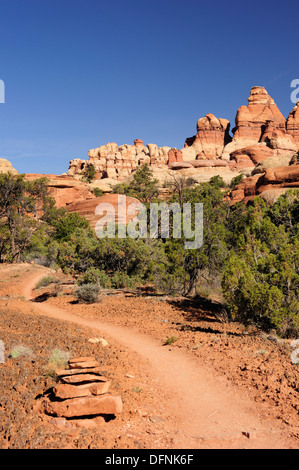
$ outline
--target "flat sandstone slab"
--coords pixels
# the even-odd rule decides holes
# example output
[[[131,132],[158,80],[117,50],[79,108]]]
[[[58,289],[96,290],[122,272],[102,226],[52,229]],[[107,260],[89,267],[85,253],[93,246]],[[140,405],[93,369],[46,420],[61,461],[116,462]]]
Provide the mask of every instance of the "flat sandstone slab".
[[[71,383],[90,382],[107,382],[107,378],[103,376],[94,374],[78,374],[76,375],[63,376],[61,379],[63,383]]]
[[[68,384],[58,384],[53,390],[56,397],[62,399],[66,399],[82,397],[91,396],[95,395],[95,396],[107,393],[109,389],[111,382],[107,381],[108,382],[101,382],[94,384],[87,384],[79,386],[72,385]]]
[[[80,362],[93,361],[96,359],[93,357],[75,357],[70,359],[69,359],[68,363],[71,364],[75,362]]]
[[[69,368],[72,369],[76,369],[91,368],[96,367],[100,365],[98,361],[94,360],[93,361],[89,361],[75,362],[69,363]]]
[[[70,418],[73,417],[108,414],[112,414],[114,415],[122,412],[123,408],[122,400],[120,396],[115,396],[103,395],[105,396],[67,399],[67,400],[60,402],[52,402],[48,400],[44,403],[45,412],[48,414],[60,417]]]
[[[57,369],[55,372],[57,376],[67,376],[71,375],[89,373],[93,373],[101,375],[101,371],[99,367],[93,367],[91,368],[86,368],[80,369],[82,368],[70,369]]]

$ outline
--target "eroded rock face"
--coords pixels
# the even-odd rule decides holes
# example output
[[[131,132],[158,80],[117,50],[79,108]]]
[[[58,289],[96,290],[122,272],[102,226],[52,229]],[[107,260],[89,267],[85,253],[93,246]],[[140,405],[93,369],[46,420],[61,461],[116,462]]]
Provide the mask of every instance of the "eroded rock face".
[[[299,165],[291,165],[287,166],[265,168],[264,173],[258,173],[241,181],[231,193],[231,203],[232,205],[242,201],[246,204],[257,196],[260,196],[272,203],[276,201],[280,195],[290,189],[299,188]]]
[[[273,99],[263,86],[255,86],[251,88],[247,106],[242,106],[237,110],[232,137],[229,132],[230,126],[229,121],[209,113],[197,121],[197,134],[185,140],[184,148],[159,147],[153,143],[145,145],[141,139],[134,139],[134,145],[123,145],[119,146],[115,143],[108,143],[88,152],[89,160],[74,159],[70,163],[68,174],[78,179],[87,165],[92,163],[96,171],[96,179],[93,184],[109,193],[118,181],[128,182],[133,172],[141,165],[146,163],[150,166],[159,182],[168,177],[169,171],[181,172],[182,175],[191,171],[196,181],[208,181],[215,168],[219,167],[219,175],[223,175],[224,168],[220,168],[225,166],[225,175],[227,182],[239,173],[249,176],[263,161],[267,160],[267,168],[271,167],[271,158],[273,158],[273,166],[277,166],[274,159],[291,157],[299,148],[299,119],[298,104],[294,108],[286,121]],[[216,164],[216,159],[224,164]],[[284,166],[283,160],[280,166]]]
[[[57,208],[64,207],[74,202],[85,201],[95,198],[93,192],[89,189],[87,185],[81,181],[75,179],[66,175],[56,176],[58,175],[40,174],[26,174],[24,179],[31,180],[37,179],[43,177],[47,178],[47,184],[49,195],[55,198]]]
[[[288,134],[290,134],[293,138],[296,144],[298,149],[299,149],[299,102],[297,102],[297,103],[289,115],[286,122],[286,129]]]
[[[173,152],[178,150],[166,146],[162,147],[158,147],[154,144],[143,145],[143,141],[136,139],[133,145],[123,145],[119,146],[115,143],[109,143],[88,151],[89,160],[75,159],[71,160],[67,174],[70,176],[79,176],[83,173],[85,168],[88,164],[92,164],[96,171],[96,179],[100,179],[105,178],[121,180],[125,179],[136,169],[143,164],[148,164],[152,166],[162,167],[168,164],[169,157],[168,155],[169,151]],[[171,155],[172,161],[179,161],[178,157]]]
[[[114,221],[116,225],[121,224],[128,224],[137,214],[141,204],[137,198],[127,196],[120,199],[118,194],[107,194],[102,196],[84,201],[73,202],[66,207],[69,212],[76,212],[87,219],[91,227],[95,228],[98,221],[104,216],[104,209],[109,210],[113,207],[114,213],[112,210],[107,216],[110,222]],[[100,204],[102,209],[100,212],[97,208]],[[129,206],[133,213],[128,214]],[[124,205],[122,205],[122,201],[124,201]]]
[[[191,146],[195,151],[197,158],[211,158],[220,157],[226,144],[232,140],[229,134],[230,123],[227,119],[217,118],[212,114],[210,113],[197,121],[197,132],[196,136],[186,139],[185,143],[185,147]]]
[[[241,106],[238,110],[236,115],[232,141],[224,148],[222,155],[223,159],[229,160],[232,153],[240,149],[261,143],[265,143],[274,150],[276,155],[283,155],[296,150],[297,145],[292,136],[288,131],[286,127],[286,122],[284,117],[271,97],[264,88],[255,86],[251,90],[247,106]],[[294,125],[291,117],[289,123],[290,128]]]
[[[274,151],[268,147],[264,144],[258,144],[243,148],[233,151],[230,155],[230,164],[231,168],[235,168],[241,170],[249,168],[253,168],[257,165],[263,161],[268,158],[272,158],[274,155]]]
[[[6,159],[2,158],[0,158],[0,173],[10,173],[17,176],[18,172],[16,169],[14,169],[10,161]]]

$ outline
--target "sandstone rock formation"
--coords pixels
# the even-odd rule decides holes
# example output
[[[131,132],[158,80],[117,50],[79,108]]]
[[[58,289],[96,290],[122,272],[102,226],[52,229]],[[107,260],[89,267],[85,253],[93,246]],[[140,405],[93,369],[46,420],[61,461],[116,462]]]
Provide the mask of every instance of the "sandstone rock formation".
[[[253,168],[264,160],[268,158],[273,158],[274,154],[274,151],[268,147],[264,144],[258,144],[239,149],[231,152],[230,157],[230,167],[241,170],[246,169],[251,169]]]
[[[231,193],[231,203],[232,205],[242,201],[246,203],[253,200],[255,196],[260,196],[272,203],[276,201],[280,195],[290,189],[299,188],[299,164],[295,165],[265,168],[264,173],[258,173],[250,177],[243,179]]]
[[[47,179],[47,186],[49,191],[49,195],[55,198],[57,208],[68,206],[66,205],[71,204],[74,202],[85,201],[96,198],[93,193],[86,184],[69,176],[65,175],[60,176],[47,174],[29,174],[24,175],[27,180],[32,180],[44,177]]]
[[[112,192],[114,186],[120,181],[128,182],[137,168],[144,163],[149,164],[156,178],[161,186],[171,177],[171,172],[178,172],[187,177],[192,177],[194,181],[198,183],[208,181],[212,176],[219,175],[228,183],[237,175],[242,173],[246,176],[253,174],[264,172],[266,168],[275,167],[288,165],[290,158],[299,148],[299,113],[297,104],[293,109],[286,120],[278,108],[273,99],[267,92],[264,87],[256,86],[251,88],[247,106],[243,105],[237,110],[232,137],[229,132],[230,124],[228,120],[216,117],[210,113],[197,120],[197,134],[185,140],[184,148],[179,149],[166,146],[160,147],[154,144],[145,145],[141,139],[135,139],[133,145],[118,145],[113,142],[88,151],[89,160],[74,159],[70,163],[67,175],[79,180],[87,164],[93,164],[96,171],[96,178],[87,189],[91,190],[95,187],[102,189],[105,193]]]
[[[123,404],[120,396],[107,395],[111,382],[99,372],[99,363],[93,358],[78,357],[70,360],[68,364],[69,369],[60,369],[55,372],[59,379],[59,383],[53,389],[54,400],[49,396],[44,399],[43,404],[44,413],[54,416],[67,418],[71,418],[108,415],[116,415],[122,412]]]
[[[288,131],[284,117],[273,100],[264,88],[255,86],[251,90],[247,106],[242,106],[238,109],[235,120],[235,127],[232,131],[233,135],[232,141],[225,146],[221,158],[230,160],[230,155],[237,150],[246,148],[264,142],[269,147],[274,150],[274,155],[285,155],[294,152],[298,147],[293,137]],[[296,122],[295,129],[297,125],[297,114],[295,119],[291,116],[289,120],[289,129],[294,127],[294,121]]]
[[[70,162],[67,174],[70,176],[81,176],[87,164],[92,164],[96,171],[96,179],[107,178],[122,180],[130,175],[139,166],[146,163],[157,167],[167,165],[168,161],[168,152],[175,149],[168,147],[158,147],[154,144],[148,144],[145,147],[140,139],[136,139],[133,145],[123,145],[119,146],[115,143],[110,143],[88,151],[89,160],[74,159]],[[177,161],[175,156],[173,161]]]
[[[225,145],[232,140],[229,133],[230,124],[228,120],[220,118],[216,118],[213,114],[209,113],[205,117],[201,118],[197,121],[197,134],[191,138],[187,138],[185,142],[185,147],[191,146],[195,150],[196,158],[210,158],[214,159],[221,156]]]
[[[297,148],[299,148],[299,102],[297,102],[297,103],[289,115],[286,122],[286,127],[287,133],[291,135],[296,143],[297,144]]]
[[[18,172],[17,170],[13,168],[12,164],[7,159],[1,158],[0,159],[0,173],[10,173],[14,175],[18,174]]]
[[[66,207],[69,212],[76,212],[87,219],[91,227],[95,228],[98,221],[105,216],[108,222],[114,221],[116,225],[121,224],[128,224],[138,213],[138,208],[140,208],[140,202],[137,198],[123,196],[120,199],[118,194],[105,194],[105,195],[92,199],[73,202]],[[106,206],[107,213],[106,215],[104,210]],[[113,209],[110,213],[110,209]]]

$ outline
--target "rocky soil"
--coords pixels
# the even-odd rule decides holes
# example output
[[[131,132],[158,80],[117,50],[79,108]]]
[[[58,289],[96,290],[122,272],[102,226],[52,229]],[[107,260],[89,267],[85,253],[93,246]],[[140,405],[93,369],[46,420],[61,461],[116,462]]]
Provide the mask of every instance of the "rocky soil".
[[[266,334],[252,330],[245,330],[239,323],[226,323],[218,307],[209,302],[153,296],[150,292],[124,293],[102,292],[98,303],[89,305],[77,303],[71,278],[38,266],[17,265],[0,267],[0,338],[5,344],[5,362],[0,365],[0,448],[104,448],[108,449],[171,448],[298,448],[299,438],[299,381],[298,366],[291,361],[291,341],[278,339],[274,333]],[[94,357],[100,364],[101,371],[111,382],[110,393],[121,396],[124,410],[117,416],[109,416],[95,427],[92,419],[77,420],[56,418],[45,414],[41,406],[45,393],[56,385],[55,368],[57,359],[79,356]],[[218,405],[211,403],[206,418],[196,435],[186,428],[188,405],[192,416],[197,401],[184,405],[191,393],[193,372],[197,374],[196,365],[210,372],[206,390],[203,383],[202,398],[208,400],[219,386],[224,395],[229,391],[230,400],[225,405],[233,410],[239,396],[247,402],[244,411],[255,419],[246,420],[239,408],[235,424],[223,426],[225,415]],[[165,386],[160,373],[163,369],[163,359],[166,354],[173,355],[173,371],[169,369],[168,380],[175,386],[176,365],[183,357],[190,370],[190,384],[181,371],[182,383],[175,396],[172,389]],[[156,364],[134,350],[133,337],[145,337],[144,346],[155,344],[161,355]],[[52,284],[34,291],[35,302],[26,300],[32,276],[41,276],[45,273],[52,276]],[[46,309],[76,315],[78,323],[48,317]],[[86,326],[95,324],[104,324],[102,333]],[[170,405],[176,402],[178,409],[182,399],[181,414]],[[123,331],[129,331],[132,336],[122,338]],[[118,332],[118,339],[108,334],[110,325],[110,333]],[[98,340],[103,336],[109,344]],[[45,311],[41,316],[41,305]]]

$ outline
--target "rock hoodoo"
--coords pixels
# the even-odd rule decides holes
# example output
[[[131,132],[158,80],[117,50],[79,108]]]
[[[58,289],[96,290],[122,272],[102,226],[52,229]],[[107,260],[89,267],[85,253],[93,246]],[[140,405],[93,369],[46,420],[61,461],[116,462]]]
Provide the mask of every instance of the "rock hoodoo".
[[[299,148],[299,100],[289,115],[286,122],[286,127],[287,133],[291,135],[293,138],[298,148]]]
[[[229,133],[230,123],[227,119],[217,118],[212,114],[207,114],[205,117],[201,118],[197,121],[197,134],[191,138],[187,138],[185,142],[185,147],[191,146],[195,150],[196,158],[199,159],[214,159],[221,156],[225,145],[231,141],[231,137]]]
[[[240,172],[249,176],[256,165],[268,158],[292,156],[299,148],[299,117],[298,104],[293,108],[286,121],[273,99],[263,86],[255,86],[251,88],[247,106],[243,105],[236,111],[235,126],[230,134],[230,122],[223,118],[217,118],[214,114],[209,113],[199,119],[196,126],[197,134],[185,139],[184,147],[180,149],[166,146],[160,147],[154,144],[144,144],[142,140],[136,138],[133,145],[118,145],[113,142],[88,151],[89,160],[75,159],[70,162],[67,174],[78,179],[88,164],[92,164],[96,171],[96,181],[102,181],[101,184],[114,185],[119,181],[127,180],[134,171],[141,165],[145,163],[150,165],[152,169],[160,173],[159,181],[168,175],[170,171],[192,172],[192,177],[199,181],[208,181],[212,174],[212,169],[218,166],[221,177],[223,173],[227,182]],[[222,167],[226,165],[215,164],[216,160],[228,163],[225,174]],[[204,176],[202,168],[207,169]]]
[[[289,128],[288,128],[285,119],[272,98],[263,87],[254,86],[251,90],[247,106],[242,106],[238,109],[235,120],[235,127],[232,131],[233,135],[232,141],[225,146],[221,158],[230,160],[231,154],[237,150],[246,148],[255,145],[265,144],[274,151],[273,155],[285,155],[288,153],[296,151],[298,147],[293,137],[288,129],[293,129],[297,127],[297,114],[295,120],[291,112],[289,119]]]

